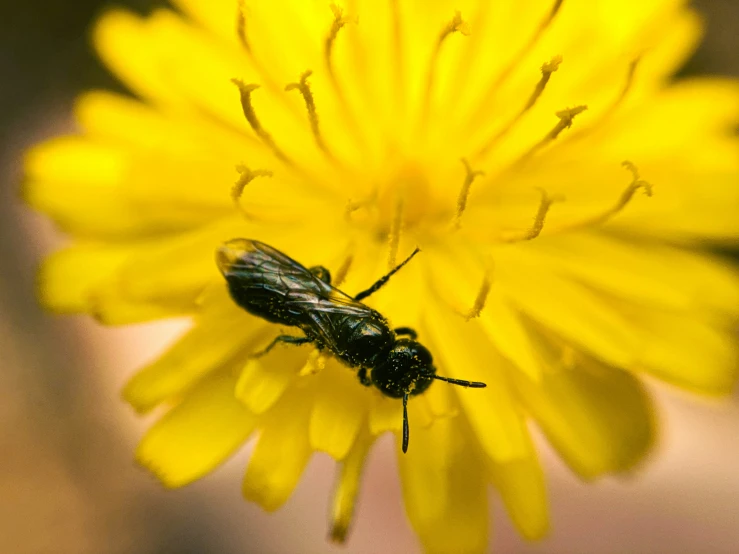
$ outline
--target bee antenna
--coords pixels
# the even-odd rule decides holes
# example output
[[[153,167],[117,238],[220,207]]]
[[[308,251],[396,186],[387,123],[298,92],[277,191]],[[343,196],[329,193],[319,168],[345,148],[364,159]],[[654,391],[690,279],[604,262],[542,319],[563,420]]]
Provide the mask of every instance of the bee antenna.
[[[403,453],[407,452],[409,440],[409,427],[407,409],[408,393],[403,394],[403,430],[402,449]]]
[[[433,375],[433,378],[439,380],[452,384],[464,387],[471,388],[485,388],[487,383],[480,382],[463,380],[448,378],[436,375]]]

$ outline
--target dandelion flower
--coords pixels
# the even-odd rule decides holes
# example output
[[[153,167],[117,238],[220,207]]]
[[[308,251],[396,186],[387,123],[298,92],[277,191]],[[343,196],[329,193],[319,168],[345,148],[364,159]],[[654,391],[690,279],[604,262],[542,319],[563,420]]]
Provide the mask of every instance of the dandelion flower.
[[[103,60],[137,97],[89,91],[76,104],[80,133],[43,142],[28,154],[26,198],[72,238],[72,245],[48,258],[40,273],[42,302],[59,312],[87,313],[110,325],[191,315],[194,325],[170,350],[130,379],[123,396],[140,412],[167,407],[141,441],[136,457],[169,487],[179,487],[208,474],[253,436],[256,442],[243,481],[244,497],[274,511],[289,497],[314,451],[328,452],[339,464],[330,525],[333,540],[345,540],[353,515],[365,457],[378,436],[401,431],[401,403],[360,385],[354,372],[307,346],[280,346],[262,358],[250,358],[281,330],[235,306],[213,257],[220,244],[235,238],[260,239],[305,264],[329,267],[350,295],[364,289],[418,246],[422,252],[367,302],[397,326],[413,327],[432,353],[440,375],[486,382],[488,388],[472,391],[437,383],[409,402],[412,437],[409,452],[398,456],[404,502],[411,523],[428,552],[483,552],[488,542],[488,484],[492,484],[520,532],[529,539],[543,536],[548,526],[545,486],[527,423],[536,425],[571,469],[585,479],[631,469],[648,451],[655,434],[654,412],[641,378],[648,375],[699,393],[727,394],[736,379],[737,348],[730,334],[739,313],[739,279],[736,272],[707,248],[739,238],[739,156],[732,127],[739,115],[739,83],[715,78],[670,81],[699,39],[701,20],[678,0],[627,2],[577,0],[390,2],[178,0],[182,13],[162,9],[146,17],[111,10],[96,24],[94,42]]]

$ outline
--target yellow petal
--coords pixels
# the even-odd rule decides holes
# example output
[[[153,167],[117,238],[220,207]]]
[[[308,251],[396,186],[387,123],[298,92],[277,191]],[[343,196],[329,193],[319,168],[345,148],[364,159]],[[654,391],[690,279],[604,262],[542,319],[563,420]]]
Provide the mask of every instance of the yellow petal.
[[[46,308],[62,313],[78,313],[91,311],[90,291],[95,289],[120,267],[130,253],[129,249],[106,245],[78,243],[74,246],[57,252],[46,259],[41,267],[38,278],[39,297]]]
[[[354,444],[348,454],[339,465],[337,477],[331,510],[331,526],[330,537],[334,542],[341,543],[345,542],[353,518],[363,470],[368,452],[373,443],[373,439],[367,428],[363,426],[360,431]]]
[[[381,394],[377,390],[371,391],[371,408],[369,422],[370,431],[375,436],[383,433],[387,431],[400,432],[402,425],[402,404],[396,399],[390,398]]]
[[[532,444],[527,458],[500,463],[489,460],[487,467],[495,488],[502,498],[509,516],[520,533],[527,539],[534,540],[542,538],[549,529],[549,518],[546,486],[543,473]]]
[[[244,479],[242,491],[245,499],[258,503],[267,511],[273,511],[279,508],[288,498],[297,484],[312,452],[310,446],[308,436],[308,421],[314,393],[308,389],[295,387],[282,397],[280,401],[265,415],[260,427],[260,436],[249,463]]]
[[[311,347],[287,345],[283,347],[278,346],[265,357],[248,360],[241,371],[235,390],[236,397],[252,412],[260,415],[273,406],[287,389],[297,378],[299,369],[304,365],[306,357]],[[266,335],[266,340],[271,341],[276,333],[272,332]],[[259,350],[263,347],[259,345],[255,350]]]
[[[411,428],[411,438],[408,452],[404,455],[398,447],[399,466],[404,500],[408,516],[414,529],[418,533],[426,552],[443,554],[454,553],[482,553],[487,551],[488,506],[484,472],[480,459],[469,446],[470,435],[466,425],[460,418],[438,420],[428,428],[415,426]]]
[[[310,443],[313,449],[326,452],[335,459],[340,460],[347,456],[365,420],[369,408],[370,396],[367,389],[360,384],[354,371],[330,360],[326,366],[316,378],[316,395],[310,417],[309,431]]]
[[[514,380],[518,386],[523,404],[536,421],[567,464],[582,477],[588,479],[607,473],[629,470],[644,457],[652,444],[656,430],[652,404],[639,380],[627,372],[602,365],[592,360],[580,359],[575,366],[545,373],[539,385],[517,376]]]
[[[532,263],[546,264],[560,275],[582,281],[591,286],[625,299],[672,309],[691,310],[709,309],[735,315],[739,309],[739,272],[726,262],[707,254],[661,244],[644,242],[636,246],[624,238],[585,232],[565,234],[539,241],[533,241],[523,254],[530,254]]]
[[[490,281],[491,286],[483,309],[477,320],[501,354],[530,377],[537,380],[541,371],[541,365],[536,355],[535,346],[516,309],[505,296],[497,282],[494,269],[487,276],[481,262],[477,260],[467,246],[453,241],[442,251],[433,250],[425,254],[427,269],[434,279],[434,287],[441,298],[455,306],[461,313],[468,313],[475,303],[475,298],[485,279]]]
[[[201,383],[179,404],[173,408],[151,427],[142,440],[136,452],[137,461],[152,471],[168,487],[179,487],[198,479],[212,471],[238,449],[250,435],[256,423],[256,417],[248,412],[232,395],[235,377],[221,373]]]
[[[129,380],[123,392],[124,398],[138,411],[147,411],[166,399],[182,393],[203,377],[248,352],[253,345],[260,340],[260,333],[267,329],[262,321],[247,314],[234,305],[224,287],[219,286],[210,291],[203,304],[203,312],[198,318],[193,328],[163,355],[154,362],[141,370]]]
[[[178,95],[166,83],[166,72],[162,72],[157,56],[153,55],[157,47],[157,42],[145,20],[127,11],[117,9],[106,12],[96,23],[93,34],[93,40],[98,53],[105,64],[110,69],[139,96],[165,103],[173,103]]]
[[[439,381],[433,384],[432,388],[446,387],[455,392],[485,452],[492,458],[499,461],[508,461],[526,456],[528,440],[527,431],[508,385],[505,363],[489,344],[485,335],[475,322],[465,322],[463,318],[442,309],[437,303],[428,303],[429,319],[424,328],[424,337],[428,337],[430,348],[442,375],[458,379],[484,382],[488,386],[483,389],[466,389]]]
[[[739,371],[739,345],[736,338],[736,331],[733,326],[727,328],[724,324],[707,321],[694,312],[676,313],[653,310],[634,310],[638,315],[639,328],[645,339],[645,348],[640,357],[637,367],[678,386],[702,393],[725,395],[733,391]]]
[[[598,296],[585,287],[546,271],[536,265],[506,256],[496,274],[504,291],[522,311],[568,340],[607,362],[622,367],[629,367],[634,362],[634,354],[640,346],[641,341],[631,324]],[[517,253],[509,251],[512,256]]]

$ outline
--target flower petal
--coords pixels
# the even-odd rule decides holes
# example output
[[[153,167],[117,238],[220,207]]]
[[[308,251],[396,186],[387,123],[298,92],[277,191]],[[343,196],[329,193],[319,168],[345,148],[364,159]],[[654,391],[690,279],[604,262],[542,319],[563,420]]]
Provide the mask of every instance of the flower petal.
[[[203,312],[198,318],[193,328],[162,356],[132,377],[124,388],[123,396],[137,411],[146,412],[168,398],[182,393],[207,374],[220,368],[251,348],[260,339],[266,328],[262,321],[243,312],[234,305],[224,287],[220,286],[209,291],[203,303]]]
[[[635,354],[642,342],[631,324],[597,295],[585,287],[547,271],[532,263],[526,264],[522,260],[501,260],[496,276],[505,292],[522,311],[568,340],[607,362],[620,367],[628,367],[633,364]]]
[[[369,407],[370,396],[365,387],[361,386],[354,371],[330,359],[325,367],[316,378],[316,395],[310,417],[309,430],[310,443],[313,449],[326,452],[339,461],[347,456],[365,421]]]
[[[514,398],[509,389],[504,362],[490,345],[480,327],[474,322],[467,323],[456,314],[445,311],[435,303],[428,303],[429,320],[424,327],[424,336],[428,336],[430,345],[444,376],[460,379],[485,382],[488,386],[484,389],[464,389],[441,382],[432,384],[433,388],[448,387],[455,392],[483,449],[493,459],[501,462],[526,457],[528,450],[528,433]]]
[[[645,348],[638,360],[637,368],[642,369],[661,379],[687,389],[702,393],[725,395],[733,391],[739,371],[739,347],[737,343],[735,326],[726,328],[724,324],[704,320],[695,312],[675,313],[664,311],[635,309],[633,313],[638,314],[638,324],[645,341]]]
[[[549,531],[549,514],[546,487],[543,473],[532,444],[528,457],[521,459],[499,463],[492,461],[488,461],[488,470],[495,488],[502,498],[509,516],[520,533],[529,540],[541,539]]]
[[[202,382],[180,403],[173,408],[151,427],[142,440],[136,452],[137,461],[150,470],[168,487],[180,487],[202,477],[216,468],[241,446],[255,428],[256,418],[233,398],[234,376],[222,372]]]
[[[314,398],[313,391],[305,388],[294,387],[265,415],[260,427],[260,436],[247,468],[243,483],[242,492],[246,499],[258,503],[267,511],[273,511],[279,508],[288,498],[297,484],[312,452],[309,441],[308,426],[310,412]]]
[[[339,466],[331,511],[331,529],[330,536],[333,541],[339,543],[345,542],[353,518],[362,475],[367,455],[374,440],[366,427],[362,427],[352,448]]]
[[[544,373],[541,383],[536,384],[517,376],[514,380],[518,387],[522,402],[568,465],[583,478],[588,479],[607,473],[628,471],[645,456],[653,442],[656,424],[651,401],[638,379],[627,372],[600,364],[591,359],[577,359],[576,365]]]
[[[725,261],[708,254],[656,243],[642,242],[637,249],[626,237],[581,232],[565,234],[534,242],[519,254],[531,255],[531,263],[545,264],[564,277],[568,277],[624,299],[665,308],[684,310],[711,310],[733,316],[739,315],[739,271]]]
[[[268,357],[247,360],[240,373],[234,394],[252,413],[262,414],[274,405],[288,388],[297,378],[299,370],[303,366],[310,347],[306,346],[302,347],[292,345],[288,345],[283,348],[278,347],[270,353]],[[275,333],[266,336],[270,342]],[[256,347],[257,351],[262,347]]]
[[[412,426],[410,447],[404,455],[398,447],[399,466],[404,500],[408,517],[428,553],[482,553],[487,551],[488,515],[488,504],[483,466],[475,451],[469,448],[471,438],[465,424],[459,418],[438,419],[429,427]],[[409,417],[413,420],[413,410],[409,404]]]

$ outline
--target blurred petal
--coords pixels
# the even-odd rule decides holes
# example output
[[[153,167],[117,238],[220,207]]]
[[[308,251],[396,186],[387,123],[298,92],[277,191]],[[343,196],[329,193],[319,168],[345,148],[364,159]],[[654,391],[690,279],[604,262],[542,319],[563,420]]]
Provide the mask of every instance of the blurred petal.
[[[310,443],[313,449],[326,452],[339,461],[347,456],[355,441],[365,420],[369,407],[369,399],[362,386],[358,386],[358,379],[353,371],[333,361],[329,360],[326,366],[316,378],[316,394],[310,418],[309,431]]]
[[[429,428],[412,426],[410,446],[407,453],[403,454],[398,447],[398,455],[404,501],[409,518],[427,553],[482,553],[487,551],[488,517],[488,505],[485,476],[481,461],[474,450],[469,448],[466,436],[466,426],[456,419],[439,419]],[[409,418],[413,421],[412,409]]]
[[[443,375],[457,379],[486,382],[488,386],[483,389],[463,389],[440,381],[433,384],[433,389],[446,387],[454,391],[465,411],[483,449],[493,459],[501,462],[526,457],[528,449],[528,432],[524,424],[522,415],[517,408],[515,399],[507,387],[504,367],[502,367],[499,356],[487,341],[476,322],[465,322],[462,318],[431,304],[429,308],[429,322],[424,332],[433,348]]]
[[[312,452],[308,437],[308,420],[314,396],[312,391],[294,387],[264,416],[260,423],[259,438],[249,463],[244,479],[242,491],[245,498],[261,505],[266,511],[275,511],[288,499],[299,480]]]
[[[337,477],[331,510],[331,526],[330,537],[334,542],[341,543],[345,542],[353,518],[363,470],[368,452],[373,443],[373,439],[366,427],[362,427],[352,448],[339,465]]]
[[[256,417],[247,411],[232,395],[235,377],[221,373],[201,383],[179,404],[173,408],[150,428],[139,445],[136,456],[138,461],[153,472],[166,487],[179,487],[198,479],[215,469],[242,445],[255,427]]]
[[[129,380],[123,391],[124,398],[137,410],[145,412],[171,396],[180,394],[188,389],[201,378],[218,369],[242,353],[248,352],[249,346],[255,343],[266,329],[261,320],[247,315],[234,306],[224,287],[219,287],[209,292],[203,304],[203,312],[197,319],[193,328],[189,331],[169,350],[153,363],[141,370]]]
[[[643,458],[653,443],[656,427],[652,404],[639,380],[625,371],[603,365],[591,360],[578,358],[574,366],[546,372],[538,385],[523,378],[515,378],[524,405],[567,464],[583,478],[590,479],[611,472],[622,472],[630,469]]]

